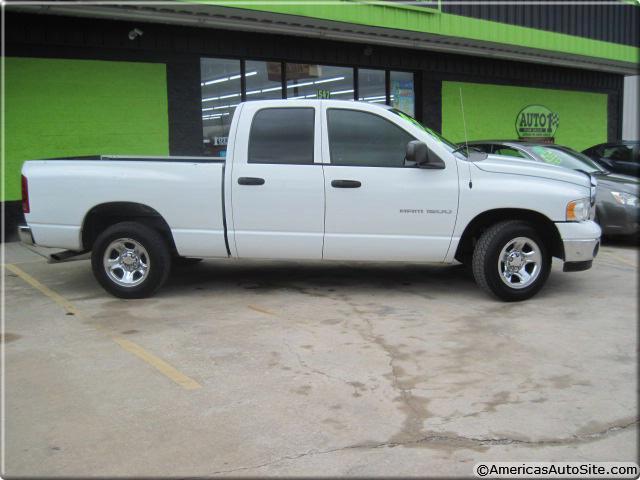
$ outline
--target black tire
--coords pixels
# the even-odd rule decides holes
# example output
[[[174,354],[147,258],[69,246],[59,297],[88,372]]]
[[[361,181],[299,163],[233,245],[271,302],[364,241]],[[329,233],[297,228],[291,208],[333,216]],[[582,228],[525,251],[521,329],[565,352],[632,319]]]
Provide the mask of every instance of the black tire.
[[[169,274],[171,266],[171,256],[166,241],[159,232],[145,225],[135,222],[121,222],[108,228],[98,236],[93,246],[91,259],[94,276],[103,288],[108,292],[117,297],[129,299],[138,298],[143,298],[151,296],[164,284]],[[104,264],[104,258],[106,251],[112,243],[119,239],[131,239],[141,245],[146,251],[143,257],[148,265],[148,272],[143,280],[138,279],[140,283],[130,286],[119,285],[115,280],[110,277]]]
[[[550,273],[551,267],[551,256],[547,246],[529,223],[517,220],[511,220],[498,223],[486,230],[481,236],[474,249],[472,264],[473,275],[478,285],[487,292],[507,302],[522,301],[532,297],[543,287]],[[530,285],[523,287],[510,286],[502,279],[501,266],[498,261],[502,251],[514,238],[525,237],[535,242],[540,250],[540,256],[539,269],[536,277],[532,280]]]

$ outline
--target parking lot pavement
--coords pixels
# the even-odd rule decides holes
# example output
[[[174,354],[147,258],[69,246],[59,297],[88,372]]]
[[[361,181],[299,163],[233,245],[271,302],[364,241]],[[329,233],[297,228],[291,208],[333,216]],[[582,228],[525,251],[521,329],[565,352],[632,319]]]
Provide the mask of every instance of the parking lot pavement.
[[[135,476],[392,475],[471,476],[474,463],[482,461],[637,461],[637,248],[605,244],[591,271],[564,275],[558,262],[544,291],[525,303],[503,304],[481,293],[462,266],[207,261],[172,273],[169,284],[152,299],[125,301],[108,296],[95,284],[87,260],[47,266],[42,256],[9,243],[6,261],[15,265],[6,271],[6,476]]]

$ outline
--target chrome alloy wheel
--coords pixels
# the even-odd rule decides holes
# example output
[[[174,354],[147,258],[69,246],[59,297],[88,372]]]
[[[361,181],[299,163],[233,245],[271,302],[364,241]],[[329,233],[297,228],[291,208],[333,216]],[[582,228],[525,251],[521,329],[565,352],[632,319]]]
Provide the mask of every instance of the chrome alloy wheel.
[[[515,289],[523,289],[533,284],[539,275],[542,267],[542,254],[539,246],[532,239],[525,237],[518,237],[509,241],[503,248],[498,258],[498,267],[501,280],[509,287]]]
[[[134,287],[142,283],[148,276],[150,268],[149,256],[145,248],[138,241],[128,238],[121,238],[111,242],[105,251],[103,258],[103,266],[109,279],[118,285],[125,287]]]

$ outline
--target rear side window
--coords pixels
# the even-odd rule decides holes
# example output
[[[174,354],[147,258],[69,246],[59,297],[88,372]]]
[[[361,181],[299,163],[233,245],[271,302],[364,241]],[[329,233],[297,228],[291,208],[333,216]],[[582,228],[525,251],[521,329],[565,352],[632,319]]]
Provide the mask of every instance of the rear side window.
[[[603,157],[616,161],[623,161],[630,162],[632,159],[632,153],[631,148],[625,145],[618,145],[616,146],[610,146],[604,148]]]
[[[342,109],[329,109],[327,114],[331,161],[331,165],[382,167],[403,167],[406,153],[406,145],[415,138],[395,124],[377,115],[366,112]]]
[[[248,158],[248,163],[289,164],[314,164],[314,124],[315,110],[311,108],[268,108],[258,111],[254,116],[250,132]]]

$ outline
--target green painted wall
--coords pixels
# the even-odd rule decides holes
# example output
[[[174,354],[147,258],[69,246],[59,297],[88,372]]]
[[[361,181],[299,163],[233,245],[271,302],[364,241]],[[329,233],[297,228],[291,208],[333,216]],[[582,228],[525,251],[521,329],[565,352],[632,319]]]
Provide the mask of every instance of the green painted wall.
[[[293,15],[364,25],[420,32],[506,44],[585,56],[603,58],[636,64],[640,59],[640,48],[581,37],[455,15],[442,13],[436,9],[431,9],[382,1],[330,0],[319,2],[307,2],[296,0],[280,0],[272,2],[261,0],[182,0],[193,3],[207,4]]]
[[[520,110],[528,105],[536,104],[542,105],[559,114],[559,125],[555,135],[556,143],[569,146],[580,151],[595,144],[607,141],[607,94],[560,90],[455,82],[442,82],[442,132],[445,137],[456,142],[464,141],[465,137],[461,111],[460,88],[462,92],[467,131],[469,140],[497,139],[516,139],[515,121]]]
[[[33,58],[7,58],[5,66],[5,195],[1,200],[18,200],[20,196],[20,170],[24,160],[68,156],[104,154],[169,155],[166,68],[164,64]]]

